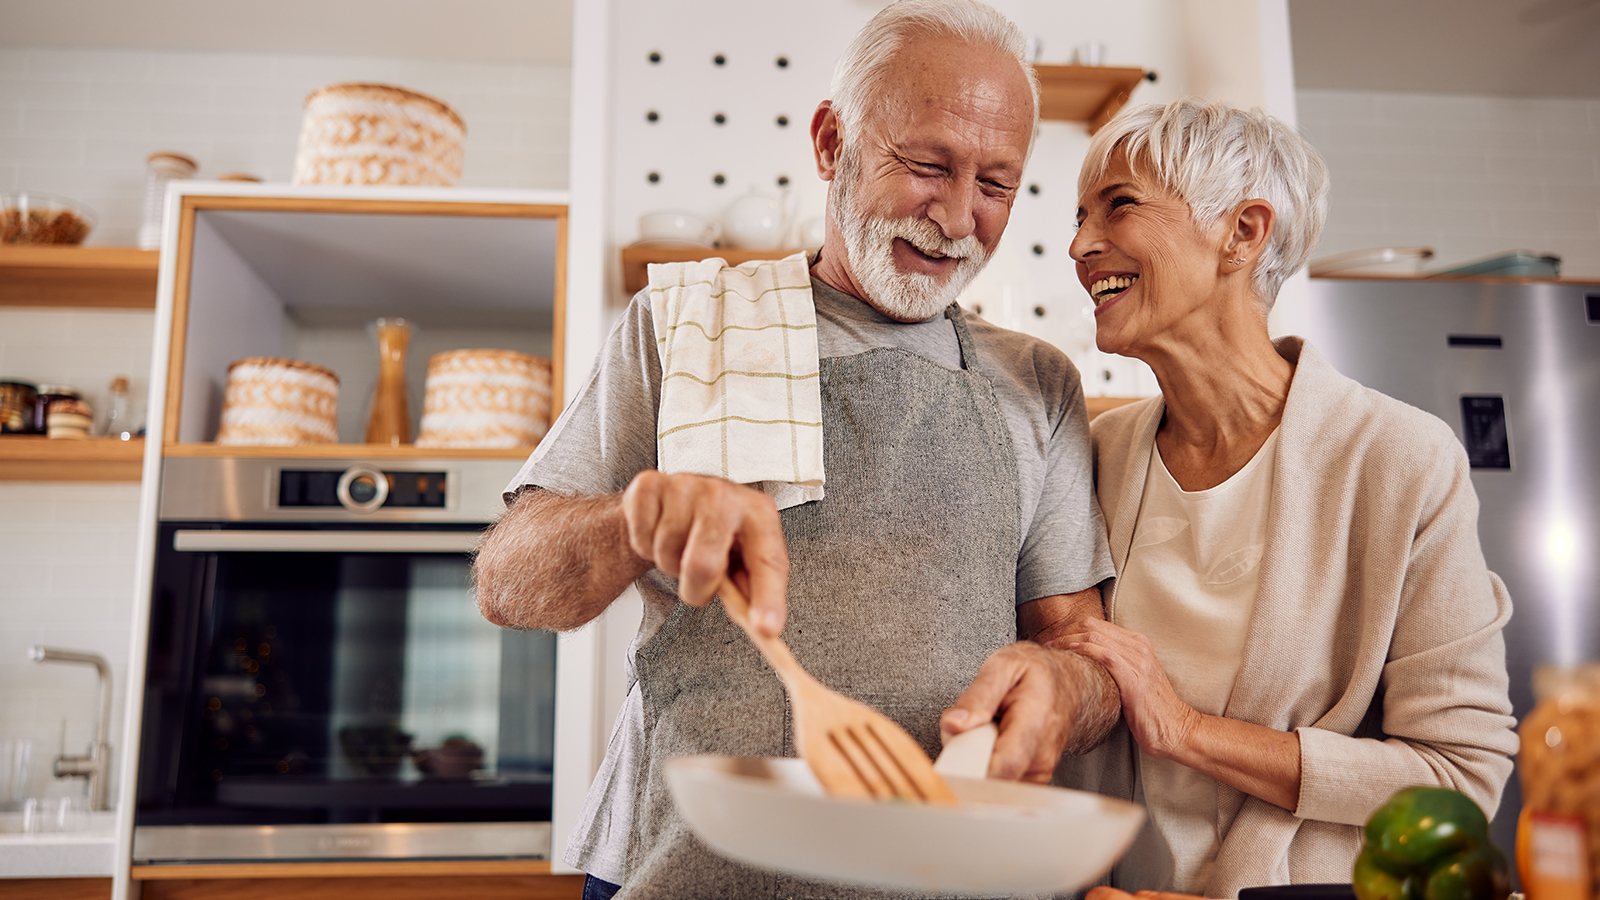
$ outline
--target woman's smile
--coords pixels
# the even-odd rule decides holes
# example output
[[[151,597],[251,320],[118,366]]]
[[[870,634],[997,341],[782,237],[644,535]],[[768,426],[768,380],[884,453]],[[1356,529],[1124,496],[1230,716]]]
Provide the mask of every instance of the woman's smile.
[[[1124,274],[1116,274],[1097,278],[1089,287],[1089,291],[1097,308],[1130,288],[1138,279],[1138,275]]]

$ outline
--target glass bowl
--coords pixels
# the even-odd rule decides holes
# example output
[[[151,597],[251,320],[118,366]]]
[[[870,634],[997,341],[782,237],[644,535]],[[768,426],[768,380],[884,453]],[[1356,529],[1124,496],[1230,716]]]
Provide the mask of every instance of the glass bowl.
[[[68,245],[79,244],[85,239],[96,223],[96,215],[80,203],[61,197],[33,191],[17,192],[0,192],[0,244],[47,244]]]

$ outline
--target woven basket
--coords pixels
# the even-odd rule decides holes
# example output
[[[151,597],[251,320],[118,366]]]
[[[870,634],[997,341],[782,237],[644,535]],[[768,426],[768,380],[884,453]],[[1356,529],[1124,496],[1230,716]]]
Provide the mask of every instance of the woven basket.
[[[473,349],[440,353],[430,358],[426,377],[423,413],[416,445],[420,447],[507,448],[535,446],[548,430],[551,407],[551,362],[543,358],[507,350]]]
[[[337,442],[336,408],[339,380],[332,370],[303,361],[257,357],[243,359],[230,363],[217,443],[229,445],[285,446]]]
[[[322,88],[307,97],[293,178],[295,184],[456,186],[462,175],[465,124],[453,109],[439,100],[402,88],[378,84],[347,83]]]

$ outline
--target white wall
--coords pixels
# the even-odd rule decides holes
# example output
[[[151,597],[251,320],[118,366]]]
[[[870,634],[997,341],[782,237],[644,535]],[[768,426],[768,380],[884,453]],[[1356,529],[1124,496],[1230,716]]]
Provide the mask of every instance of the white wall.
[[[67,752],[76,755],[86,752],[99,719],[95,670],[87,666],[34,663],[26,656],[29,646],[38,644],[101,654],[110,662],[113,675],[113,714],[110,742],[120,758],[121,702],[127,683],[127,656],[139,499],[137,483],[117,482],[97,484],[2,483],[0,492],[0,571],[6,572],[0,598],[0,732],[0,740],[23,738],[34,742],[26,796],[83,796],[84,780],[55,780],[50,773],[51,759],[60,752],[63,726]]]
[[[345,57],[78,50],[0,47],[0,190],[29,189],[62,195],[88,205],[100,218],[88,244],[133,245],[137,237],[146,157],[157,150],[175,150],[198,160],[201,178],[242,171],[283,183],[291,178],[305,96],[322,86],[347,81],[374,81],[399,85],[437,97],[454,107],[466,122],[463,186],[565,189],[567,181],[569,74],[568,67]]]
[[[83,789],[84,781],[55,781],[49,774],[50,758],[60,751],[62,722],[66,723],[67,751],[80,755],[92,737],[98,710],[95,675],[90,667],[39,664],[27,659],[28,646],[39,644],[100,653],[112,664],[114,687],[113,744],[121,732],[121,702],[127,682],[126,662],[133,593],[134,553],[139,504],[139,485],[130,482],[62,483],[0,481],[0,571],[8,573],[0,582],[0,739],[25,738],[34,742],[29,792],[37,796],[58,796]],[[141,423],[150,361],[153,313],[146,311],[56,311],[0,307],[0,374],[78,386],[95,409],[102,410],[111,378],[122,374],[130,378],[131,419]]]
[[[1328,226],[1314,256],[1379,246],[1431,246],[1436,252],[1431,266],[1442,267],[1514,250],[1548,251],[1563,258],[1562,276],[1600,279],[1600,100],[1576,98],[1527,98],[1358,91],[1302,90],[1298,92],[1300,126],[1329,162],[1332,180]]]
[[[355,80],[390,82],[439,97],[455,107],[467,122],[464,186],[565,188],[567,182],[569,79],[567,67],[300,56],[90,51],[0,47],[0,191],[31,188],[85,202],[101,219],[88,244],[134,245],[142,201],[145,158],[152,150],[175,149],[198,159],[202,177],[244,170],[274,181],[288,181],[292,171],[304,96],[325,84]],[[32,793],[52,796],[77,790],[83,782],[57,782],[48,775],[49,758],[58,752],[63,718],[67,722],[67,750],[82,753],[95,721],[95,678],[88,668],[33,664],[26,655],[28,645],[42,643],[102,653],[112,662],[116,700],[112,742],[120,740],[134,574],[134,547],[139,501],[136,483],[0,483],[0,635],[0,739],[25,737],[34,741]],[[135,422],[142,420],[150,361],[153,313],[140,311],[69,311],[0,307],[0,376],[77,385],[97,411],[103,409],[107,385],[116,373],[131,377]]]

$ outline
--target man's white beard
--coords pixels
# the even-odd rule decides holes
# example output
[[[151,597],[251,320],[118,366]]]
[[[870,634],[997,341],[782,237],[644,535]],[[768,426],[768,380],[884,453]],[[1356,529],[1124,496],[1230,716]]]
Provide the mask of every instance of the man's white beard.
[[[914,216],[896,220],[867,216],[854,201],[859,172],[852,154],[842,160],[831,201],[854,277],[868,296],[862,298],[888,317],[906,322],[927,320],[948,306],[987,264],[989,256],[974,234],[956,241],[946,237],[938,225],[928,218]],[[934,275],[899,272],[893,257],[893,242],[898,237],[924,253],[959,258],[959,263],[942,285]]]

